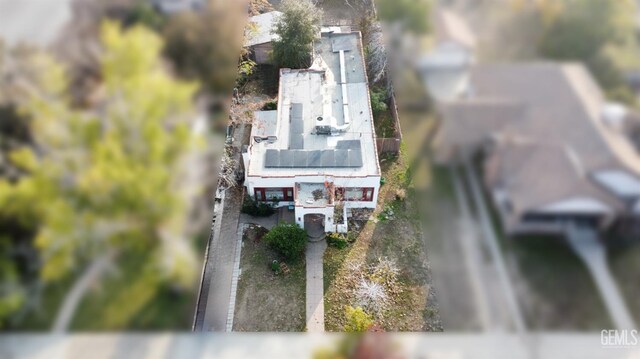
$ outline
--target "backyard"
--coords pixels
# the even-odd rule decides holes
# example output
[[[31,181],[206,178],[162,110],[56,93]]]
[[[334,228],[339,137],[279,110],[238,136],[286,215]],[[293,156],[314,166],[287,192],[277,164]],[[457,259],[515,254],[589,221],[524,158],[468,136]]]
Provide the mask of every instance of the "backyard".
[[[275,273],[271,266],[273,260],[281,260],[280,256],[266,245],[261,239],[268,231],[263,227],[252,225],[244,231],[240,267],[242,271],[238,285],[234,318],[233,330],[249,332],[274,331],[281,332],[291,331],[300,332],[305,330],[305,289],[306,281],[304,260],[300,259],[296,262],[286,262],[289,273]]]

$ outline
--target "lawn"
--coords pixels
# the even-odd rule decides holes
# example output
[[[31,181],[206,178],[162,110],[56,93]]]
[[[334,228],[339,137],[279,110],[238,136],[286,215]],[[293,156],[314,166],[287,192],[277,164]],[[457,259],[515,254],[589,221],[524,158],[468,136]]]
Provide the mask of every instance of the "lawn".
[[[618,284],[620,290],[631,313],[635,319],[636,323],[640,323],[640,295],[640,244],[636,240],[634,243],[620,244],[611,247],[609,254],[609,260],[612,273]]]
[[[514,238],[504,246],[513,282],[529,328],[533,330],[599,330],[613,327],[608,314],[592,279],[585,266],[560,238],[536,236]]]
[[[378,205],[372,220],[362,223],[362,229],[354,231],[353,236],[357,236],[354,243],[343,249],[329,247],[324,255],[325,327],[327,331],[342,331],[345,323],[345,305],[357,306],[359,302],[354,289],[360,284],[362,273],[367,274],[381,259],[392,263],[398,268],[398,274],[393,286],[385,287],[387,296],[386,305],[378,312],[369,310],[376,324],[388,331],[435,331],[442,330],[430,282],[430,272],[421,232],[421,225],[416,197],[407,186],[407,169],[403,158],[395,159],[387,158],[382,163],[383,175],[386,179],[386,184],[381,186]],[[399,195],[401,190],[405,190],[405,196]],[[393,215],[383,215],[382,212]]]
[[[287,262],[290,272],[286,274],[275,274],[271,269],[270,265],[274,259],[281,260],[280,256],[268,247],[261,239],[268,230],[258,226],[252,226],[244,232],[240,267],[242,271],[238,285],[233,331],[256,332],[268,331],[279,332],[300,332],[305,330],[305,292],[306,280],[305,263],[303,258],[294,263]]]

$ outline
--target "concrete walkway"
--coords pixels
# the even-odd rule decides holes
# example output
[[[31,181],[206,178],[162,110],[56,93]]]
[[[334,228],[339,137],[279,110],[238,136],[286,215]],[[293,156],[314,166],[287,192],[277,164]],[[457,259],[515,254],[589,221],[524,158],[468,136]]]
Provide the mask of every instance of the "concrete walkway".
[[[242,200],[242,191],[236,187],[225,191],[220,210],[216,215],[212,236],[210,240],[208,256],[205,266],[199,306],[196,317],[194,331],[227,331],[229,303],[231,296],[232,280],[236,255],[238,222]]]
[[[326,240],[315,242],[308,242],[306,250],[306,324],[308,332],[324,332],[324,317],[323,284],[323,258],[324,252],[327,246]]]
[[[574,224],[568,224],[567,229],[567,239],[570,246],[587,267],[593,278],[616,329],[637,329],[636,325],[616,284],[615,280],[612,276],[609,270],[605,249],[598,239],[595,231],[586,227],[580,227]]]

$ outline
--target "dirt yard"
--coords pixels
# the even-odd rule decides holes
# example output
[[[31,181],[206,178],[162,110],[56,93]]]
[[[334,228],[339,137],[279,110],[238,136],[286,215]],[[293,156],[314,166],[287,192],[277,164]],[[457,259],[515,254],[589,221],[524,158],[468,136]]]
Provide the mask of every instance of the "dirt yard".
[[[359,302],[355,291],[361,280],[361,276],[382,259],[394,263],[398,270],[397,280],[386,291],[387,299],[384,308],[377,313],[370,311],[375,323],[388,331],[437,331],[442,330],[430,283],[430,271],[426,252],[422,240],[416,197],[406,192],[405,200],[396,199],[397,191],[405,187],[407,170],[402,160],[385,159],[382,163],[383,175],[386,179],[386,184],[381,187],[378,207],[373,215],[374,219],[363,223],[363,228],[356,234],[357,238],[353,244],[343,249],[329,247],[325,253],[324,261],[325,295],[325,326],[327,331],[342,331],[345,323],[345,305],[357,306]]]
[[[270,265],[274,259],[280,260],[279,255],[270,249],[261,239],[268,232],[265,228],[253,225],[244,232],[241,260],[241,277],[239,281],[234,318],[233,331],[255,332],[270,331],[276,332],[297,331],[304,331],[305,325],[305,266],[304,259],[300,259],[298,263],[287,263],[290,270],[289,274],[275,274],[272,270]]]

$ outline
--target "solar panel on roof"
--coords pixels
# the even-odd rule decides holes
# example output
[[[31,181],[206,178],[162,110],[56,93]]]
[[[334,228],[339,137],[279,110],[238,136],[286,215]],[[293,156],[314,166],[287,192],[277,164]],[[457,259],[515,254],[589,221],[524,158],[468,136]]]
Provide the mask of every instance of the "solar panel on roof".
[[[279,167],[279,151],[274,149],[267,149],[265,153],[265,167]]]
[[[335,166],[338,167],[344,167],[348,166],[348,150],[342,149],[336,149],[335,152]]]
[[[336,149],[361,149],[360,140],[341,140],[336,142]]]
[[[356,149],[358,150],[349,150],[349,167],[361,167],[363,164],[362,158],[362,154],[360,149]]]
[[[294,167],[294,164],[293,151],[287,150],[280,150],[279,152],[280,166],[278,167],[286,167],[290,168]]]
[[[319,150],[308,151],[308,157],[307,161],[308,167],[322,167],[321,156],[322,152],[323,151]]]
[[[301,134],[303,133],[304,129],[303,123],[302,119],[293,119],[292,117],[290,128],[290,133]]]
[[[300,118],[301,120],[302,116],[303,104],[301,103],[292,103],[291,106],[290,112],[290,116],[293,118]]]
[[[344,149],[336,150],[315,150],[311,151],[303,150],[282,150],[268,149],[265,153],[265,168],[320,168],[343,167],[362,167],[362,155],[360,150],[348,150]]]
[[[322,150],[321,157],[321,161],[322,167],[334,167],[335,165],[335,154],[333,150]]]
[[[307,158],[308,156],[307,151],[301,150],[297,151],[293,151],[293,155],[294,161],[293,160],[294,167],[307,167]]]
[[[292,149],[303,149],[304,147],[304,140],[302,134],[297,134],[292,133],[290,136],[289,148]]]

